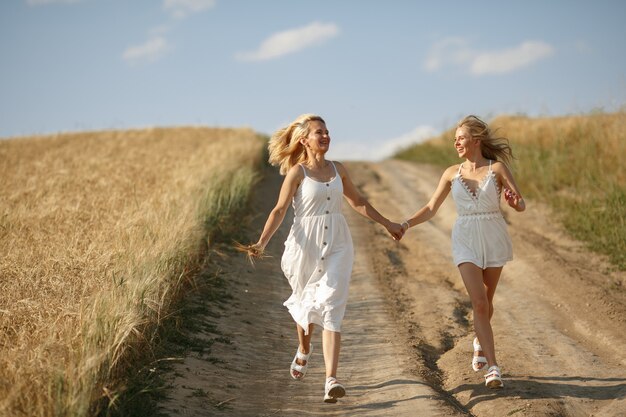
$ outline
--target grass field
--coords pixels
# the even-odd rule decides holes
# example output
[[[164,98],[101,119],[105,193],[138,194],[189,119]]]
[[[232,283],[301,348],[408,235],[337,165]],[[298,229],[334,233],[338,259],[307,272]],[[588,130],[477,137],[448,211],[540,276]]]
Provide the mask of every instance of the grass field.
[[[145,357],[146,350],[152,343],[157,327],[168,315],[215,237],[240,223],[235,216],[243,212],[263,153],[264,140],[248,129],[179,128],[98,132],[15,139],[0,141],[0,293],[0,416],[78,416],[93,415],[117,399],[124,375],[134,362]]]
[[[595,114],[555,118],[535,118],[503,116],[489,122],[491,128],[500,128],[499,133],[509,138],[516,158],[513,164],[515,177],[525,196],[549,204],[572,235],[588,244],[591,249],[609,256],[612,263],[622,270],[626,269],[626,165],[621,160],[626,153],[626,112],[610,114]],[[451,144],[455,129],[451,129],[432,141],[405,149],[397,154],[396,158],[436,164],[446,166],[460,162]]]

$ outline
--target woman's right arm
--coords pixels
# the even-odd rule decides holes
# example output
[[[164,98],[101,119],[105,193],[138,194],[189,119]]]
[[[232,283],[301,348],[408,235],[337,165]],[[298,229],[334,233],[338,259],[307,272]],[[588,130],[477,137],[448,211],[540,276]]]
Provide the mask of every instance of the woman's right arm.
[[[415,226],[431,219],[435,214],[449,193],[451,182],[458,168],[458,165],[449,167],[442,175],[437,188],[428,203],[403,222],[402,225],[404,231],[408,230],[410,227]]]
[[[304,176],[302,170],[299,165],[294,165],[288,172],[282,184],[277,203],[270,213],[266,222],[262,233],[258,241],[255,245],[262,252],[267,245],[274,234],[283,221],[290,204],[299,184],[303,179]]]

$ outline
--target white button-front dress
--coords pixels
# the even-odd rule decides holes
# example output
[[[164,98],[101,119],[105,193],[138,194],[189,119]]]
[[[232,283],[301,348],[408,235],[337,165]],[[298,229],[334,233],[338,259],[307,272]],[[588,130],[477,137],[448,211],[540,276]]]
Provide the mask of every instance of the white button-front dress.
[[[347,223],[341,211],[343,196],[343,184],[333,162],[335,175],[329,182],[320,182],[308,177],[305,166],[301,166],[304,172],[304,178],[293,197],[294,219],[289,235],[285,243],[285,248],[281,261],[281,267],[292,289],[292,294],[284,303],[295,321],[308,333],[309,323],[317,324],[327,330],[340,332],[348,297],[348,289],[352,270],[354,254],[352,239]]]
[[[495,174],[492,169],[490,160],[488,173],[478,186],[474,195],[461,177],[460,167],[451,184],[451,192],[457,208],[458,216],[452,231],[452,252],[454,261],[457,266],[465,262],[470,262],[483,269],[490,267],[500,267],[513,258],[512,253],[512,246],[505,221],[500,210],[500,193]]]

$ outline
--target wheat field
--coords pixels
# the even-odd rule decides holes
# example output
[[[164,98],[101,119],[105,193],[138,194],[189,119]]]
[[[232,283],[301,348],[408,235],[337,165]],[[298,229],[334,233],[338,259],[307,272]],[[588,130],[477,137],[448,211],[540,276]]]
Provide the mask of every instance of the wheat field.
[[[617,268],[626,270],[626,166],[620,159],[626,154],[626,112],[619,112],[557,117],[532,118],[523,116],[501,116],[489,121],[490,128],[497,129],[498,135],[509,138],[515,157],[512,166],[515,176],[524,196],[547,203],[554,209],[556,217],[562,222],[573,236],[587,243],[590,248],[600,253],[606,254]],[[447,166],[460,162],[452,144],[455,127],[428,142],[405,149],[397,154],[398,158]]]
[[[259,165],[265,140],[249,129],[173,128],[67,134],[0,141],[0,416],[82,416],[96,414],[100,408],[115,403],[118,393],[120,375],[150,345],[156,327],[170,312],[172,306],[220,226],[245,205]]]

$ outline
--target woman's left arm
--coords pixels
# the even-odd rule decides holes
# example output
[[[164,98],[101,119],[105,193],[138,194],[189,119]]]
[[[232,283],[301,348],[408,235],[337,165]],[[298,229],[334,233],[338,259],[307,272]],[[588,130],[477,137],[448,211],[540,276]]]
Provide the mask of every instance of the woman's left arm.
[[[493,170],[499,178],[504,191],[504,197],[509,206],[519,212],[524,211],[526,207],[520,191],[514,179],[512,174],[506,165],[500,162],[496,162],[494,165]]]
[[[361,215],[378,223],[385,227],[395,240],[400,240],[402,237],[404,232],[400,224],[392,222],[381,214],[368,202],[366,198],[361,195],[353,183],[346,168],[340,162],[335,162],[338,171],[343,183],[343,192],[346,199],[352,208]]]

